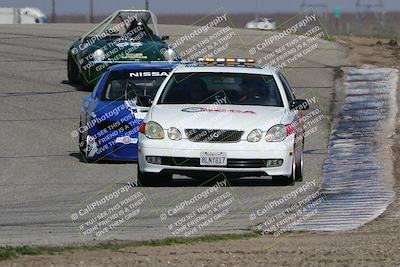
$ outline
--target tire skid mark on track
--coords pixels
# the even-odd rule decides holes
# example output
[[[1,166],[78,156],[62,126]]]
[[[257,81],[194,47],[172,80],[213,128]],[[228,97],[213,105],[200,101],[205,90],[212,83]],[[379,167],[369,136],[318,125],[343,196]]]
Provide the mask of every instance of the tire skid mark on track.
[[[42,62],[46,62],[53,63],[55,61],[64,62],[67,60],[55,59],[40,59],[22,60],[15,60],[15,58],[12,60],[0,60],[0,63],[25,63]],[[60,71],[58,70],[49,69],[47,70],[39,70],[36,72],[43,71]],[[33,72],[35,71],[31,71],[29,72]]]
[[[50,35],[42,34],[32,34],[22,33],[18,33],[11,31],[0,31],[0,36],[4,35],[6,37],[0,37],[0,39],[10,39],[29,38],[48,38],[52,39],[61,40],[73,41],[81,35],[76,36],[75,38],[71,38],[71,37],[72,36],[63,34],[64,35],[48,34]],[[86,33],[83,30],[82,34]],[[74,31],[74,35],[76,34]]]
[[[52,62],[50,63],[59,62],[66,62],[66,59],[63,59],[57,56],[58,57],[48,56],[40,56],[34,57],[36,56],[29,54],[31,53],[14,53],[10,51],[6,51],[8,52],[0,52],[1,59],[0,62],[4,63],[8,62],[13,63],[34,62]]]
[[[10,80],[21,81],[26,82],[39,87],[44,85],[49,86],[53,86],[54,88],[54,83],[48,82],[42,79],[25,76],[16,74],[12,74],[3,72],[0,71],[0,79],[3,80]],[[63,85],[66,89],[68,86],[60,83],[60,89]]]
[[[76,121],[74,120],[79,120],[79,117],[65,117],[61,118],[40,118],[22,119],[1,119],[0,122],[26,122],[31,121],[29,122],[36,121],[56,121],[67,120],[71,120]]]
[[[62,91],[44,92],[4,92],[0,93],[0,97],[14,97],[25,96],[44,95],[60,94],[69,93],[76,93],[76,90],[66,90]]]
[[[42,62],[40,61],[47,62],[45,61],[53,62],[56,64],[61,61],[65,61],[67,60],[60,57],[61,51],[50,51],[46,55],[46,49],[34,48],[29,50],[25,47],[17,48],[26,51],[13,55],[13,50],[12,45],[8,46],[3,45],[0,43],[1,47],[5,47],[4,51],[2,51],[2,62],[14,62],[18,63],[29,62]]]
[[[53,40],[59,41],[62,40],[70,42],[76,41],[75,40],[79,37],[75,38],[70,38],[63,36],[58,37],[48,36],[39,36],[35,35],[29,36],[30,35],[22,36],[9,36],[12,34],[8,33],[7,34],[3,33],[0,33],[0,40],[5,40],[3,41],[12,40],[29,40],[32,38],[37,38]],[[5,37],[2,36],[6,35],[5,36]]]
[[[398,78],[398,70],[386,68],[374,69],[367,68],[363,69],[352,69],[347,73],[345,81],[345,99],[336,128],[332,133],[329,144],[329,153],[323,167],[324,178],[320,190],[321,196],[310,203],[304,208],[306,214],[315,213],[294,227],[293,230],[313,230],[334,231],[355,229],[376,218],[385,211],[394,196],[393,192],[385,187],[384,178],[384,167],[380,159],[384,153],[390,153],[390,146],[385,148],[384,143],[388,143],[386,136],[394,133],[394,120],[397,109],[396,104],[396,93]]]
[[[61,44],[56,48],[50,47],[48,43],[46,47],[43,46],[43,44],[34,45],[31,43],[25,44],[18,42],[1,42],[0,40],[0,45],[5,48],[8,46],[9,47],[13,49],[18,48],[25,48],[30,50],[34,50],[46,52],[47,55],[50,52],[52,52],[58,55],[62,55],[67,51],[67,47],[63,47],[63,43],[59,43]]]
[[[70,153],[66,153],[64,154],[57,154],[39,155],[24,155],[6,156],[0,156],[0,159],[14,159],[31,158],[41,158],[58,157],[70,157]]]

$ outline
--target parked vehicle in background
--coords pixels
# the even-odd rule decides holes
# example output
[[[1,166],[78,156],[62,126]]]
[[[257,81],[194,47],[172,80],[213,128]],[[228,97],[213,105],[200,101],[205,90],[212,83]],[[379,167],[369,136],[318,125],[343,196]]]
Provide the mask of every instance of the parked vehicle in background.
[[[40,9],[31,7],[20,8],[8,7],[3,7],[5,8],[0,8],[0,24],[34,24],[47,23],[47,18],[46,16]]]
[[[245,28],[249,29],[253,29],[270,30],[275,30],[276,28],[276,23],[273,19],[269,18],[257,18],[249,22],[245,25]]]

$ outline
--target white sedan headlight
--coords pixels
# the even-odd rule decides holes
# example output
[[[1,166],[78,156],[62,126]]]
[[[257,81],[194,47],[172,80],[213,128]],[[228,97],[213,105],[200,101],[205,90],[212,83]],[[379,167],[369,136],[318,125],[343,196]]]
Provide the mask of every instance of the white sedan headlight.
[[[105,54],[103,50],[101,49],[97,49],[93,54],[93,59],[96,61],[103,61],[105,58]]]
[[[178,141],[181,140],[182,137],[180,132],[177,128],[173,127],[170,127],[167,132],[168,133],[168,137],[172,140]]]
[[[268,130],[266,137],[266,141],[269,142],[279,142],[284,141],[287,135],[287,129],[285,125],[280,124],[272,127]]]
[[[247,141],[250,142],[259,142],[261,140],[262,136],[262,131],[259,129],[255,129],[253,130],[248,134]]]
[[[152,139],[164,139],[164,133],[163,129],[158,123],[151,121],[149,121],[145,126],[145,131],[144,133],[147,138]]]
[[[164,59],[167,61],[173,61],[175,60],[177,55],[176,56],[176,52],[173,49],[170,48],[166,49],[163,53]]]

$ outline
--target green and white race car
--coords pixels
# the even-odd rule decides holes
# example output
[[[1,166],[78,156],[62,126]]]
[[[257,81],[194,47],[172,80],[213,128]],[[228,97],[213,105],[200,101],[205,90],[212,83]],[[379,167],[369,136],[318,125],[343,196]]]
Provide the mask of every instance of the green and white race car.
[[[145,10],[120,10],[111,15],[89,32],[81,37],[72,44],[68,51],[68,78],[71,83],[81,83],[86,86],[94,86],[108,67],[115,64],[128,63],[135,61],[171,61],[176,59],[176,52],[164,42],[170,37],[166,36],[160,36],[157,25],[157,18],[151,11]]]

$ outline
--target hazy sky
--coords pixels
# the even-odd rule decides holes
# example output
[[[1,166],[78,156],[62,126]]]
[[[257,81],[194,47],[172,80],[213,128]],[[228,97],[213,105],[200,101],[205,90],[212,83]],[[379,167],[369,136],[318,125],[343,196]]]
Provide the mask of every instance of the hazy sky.
[[[287,11],[294,12],[298,11],[302,0],[149,0],[150,4],[150,9],[157,14],[163,14],[178,13],[183,14],[192,13],[210,13],[220,6],[224,7],[228,13],[253,12],[257,9],[259,13],[266,12]],[[142,9],[145,5],[145,0],[94,0],[95,4],[95,14],[108,14],[118,9],[131,8]],[[71,14],[75,13],[84,14],[88,13],[89,9],[89,0],[56,0],[56,12],[59,14]],[[47,14],[51,14],[51,4],[52,0],[0,0],[0,6],[5,7],[17,7],[34,6],[39,8]],[[333,11],[338,6],[344,11],[356,11],[356,0],[304,0],[308,3],[324,4],[329,6],[322,9]],[[400,10],[400,0],[383,0],[386,11],[395,10]],[[360,0],[365,4],[372,4],[379,3],[379,0]]]

